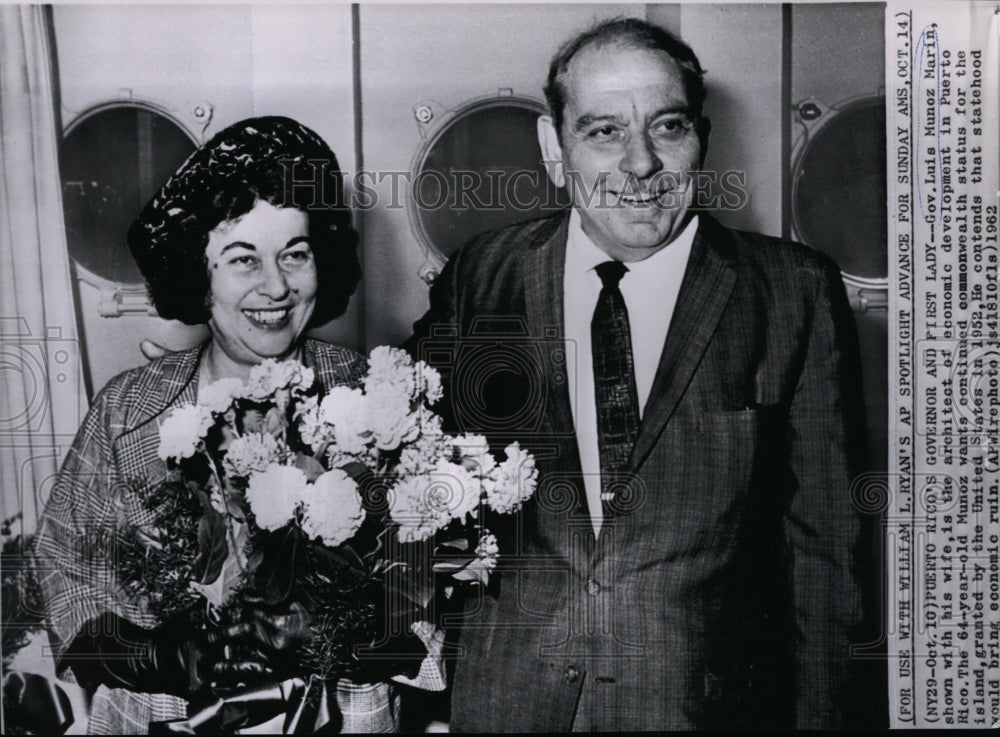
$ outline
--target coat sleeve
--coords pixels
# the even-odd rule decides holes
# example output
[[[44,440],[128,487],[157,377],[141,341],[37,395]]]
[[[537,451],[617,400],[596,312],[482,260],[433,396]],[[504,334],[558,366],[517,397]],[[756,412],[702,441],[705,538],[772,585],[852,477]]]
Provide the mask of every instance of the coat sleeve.
[[[407,351],[417,359],[423,358],[429,354],[428,348],[435,339],[441,337],[450,337],[451,328],[457,329],[458,254],[450,259],[429,290],[429,307],[423,316],[414,323],[412,334],[404,345]]]
[[[84,622],[104,612],[123,613],[117,602],[111,550],[107,534],[116,518],[114,507],[115,476],[112,455],[112,442],[108,410],[110,392],[106,390],[98,396],[79,430],[57,477],[39,524],[34,543],[35,564],[44,608],[44,619],[60,674],[68,663],[60,662],[64,652],[75,637]]]
[[[838,271],[831,265],[824,269],[811,310],[811,319],[801,374],[791,402],[787,440],[793,493],[783,527],[791,557],[795,636],[796,727],[803,729],[844,727],[852,676],[852,643],[856,645],[863,614],[856,556],[860,553],[860,518],[852,500],[852,484],[863,465],[866,445],[857,340],[852,315]]]

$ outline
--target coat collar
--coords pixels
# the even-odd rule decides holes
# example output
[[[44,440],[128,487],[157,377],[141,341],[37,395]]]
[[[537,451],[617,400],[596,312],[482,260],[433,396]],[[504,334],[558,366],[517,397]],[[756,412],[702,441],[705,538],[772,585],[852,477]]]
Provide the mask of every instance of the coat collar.
[[[208,342],[189,349],[167,354],[149,364],[141,370],[134,394],[129,399],[128,414],[124,425],[132,430],[139,427],[161,414],[176,401],[185,390],[193,390],[192,382],[196,374],[201,356]]]
[[[644,410],[640,432],[630,458],[630,468],[637,469],[652,449],[656,440],[675,410],[701,361],[721,318],[737,279],[735,252],[731,234],[710,216],[702,213],[692,249],[650,394]]]

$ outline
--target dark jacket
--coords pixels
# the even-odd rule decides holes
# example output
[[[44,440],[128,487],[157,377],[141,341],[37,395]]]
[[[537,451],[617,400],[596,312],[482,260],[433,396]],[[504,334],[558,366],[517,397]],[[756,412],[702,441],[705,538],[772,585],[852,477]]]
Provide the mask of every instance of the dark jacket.
[[[416,325],[410,348],[443,371],[453,424],[464,432],[483,432],[498,446],[515,439],[535,453],[540,471],[539,489],[519,517],[500,524],[502,568],[487,590],[468,599],[462,616],[452,704],[452,730],[503,731],[698,729],[717,727],[841,727],[853,630],[861,616],[860,592],[852,571],[852,553],[860,527],[850,492],[865,446],[856,343],[851,313],[836,265],[807,247],[755,234],[731,231],[703,214],[630,464],[634,479],[629,507],[594,538],[586,505],[566,377],[562,285],[568,217],[563,216],[522,224],[478,237],[455,254],[431,290],[431,309]]]

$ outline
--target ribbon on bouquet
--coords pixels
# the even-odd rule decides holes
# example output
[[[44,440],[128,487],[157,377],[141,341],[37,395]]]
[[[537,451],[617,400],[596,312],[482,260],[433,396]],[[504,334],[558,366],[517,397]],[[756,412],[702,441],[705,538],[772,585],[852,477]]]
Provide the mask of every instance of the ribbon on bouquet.
[[[25,673],[18,671],[11,671],[3,676],[2,685],[5,725],[9,733],[15,726],[34,734],[63,734],[74,721],[73,709],[69,698],[63,688],[46,676],[34,673]]]
[[[278,682],[269,682],[231,692],[216,692],[208,699],[189,703],[187,719],[150,723],[150,734],[210,734],[221,733],[312,734],[331,722],[325,682],[313,674],[307,679],[293,678]]]

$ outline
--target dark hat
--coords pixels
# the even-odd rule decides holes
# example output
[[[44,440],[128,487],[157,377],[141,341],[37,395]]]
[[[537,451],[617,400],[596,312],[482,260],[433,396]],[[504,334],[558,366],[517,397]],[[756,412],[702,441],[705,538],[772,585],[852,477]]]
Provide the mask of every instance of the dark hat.
[[[160,316],[195,324],[208,321],[205,301],[209,286],[203,259],[209,232],[222,222],[244,215],[258,198],[280,207],[294,207],[310,213],[311,227],[320,226],[322,232],[310,233],[319,258],[325,258],[324,251],[331,246],[343,251],[348,263],[341,292],[352,293],[356,279],[355,233],[350,225],[350,213],[343,198],[343,177],[333,151],[314,131],[287,117],[269,116],[246,119],[223,129],[190,156],[149,201],[129,229],[127,240],[131,252],[146,281]],[[329,310],[320,310],[325,319],[340,313],[346,306],[346,295]]]
[[[325,162],[323,175],[333,179],[315,190],[323,193],[325,202],[320,204],[339,203],[342,186],[340,170],[334,153],[314,131],[287,117],[269,116],[243,120],[222,130],[201,148],[192,153],[146,205],[130,230],[128,238],[130,249],[144,275],[147,269],[143,264],[156,263],[162,258],[161,249],[170,249],[170,235],[178,230],[186,231],[185,221],[204,210],[207,203],[229,178],[252,179],[255,170],[269,171],[282,165],[290,174],[305,182],[315,181],[299,165],[306,162]],[[211,223],[210,229],[219,223]]]

